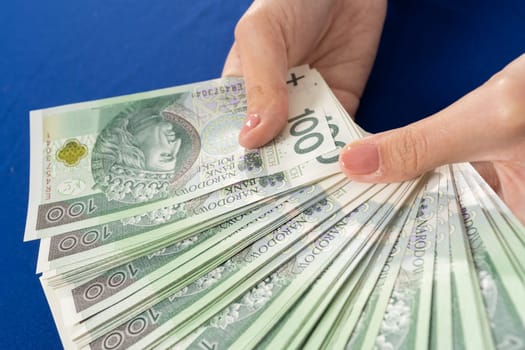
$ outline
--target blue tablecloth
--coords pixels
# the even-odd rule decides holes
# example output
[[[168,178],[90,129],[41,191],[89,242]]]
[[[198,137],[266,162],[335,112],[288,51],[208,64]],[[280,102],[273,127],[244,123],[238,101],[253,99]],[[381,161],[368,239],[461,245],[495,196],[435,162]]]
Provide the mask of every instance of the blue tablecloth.
[[[3,126],[0,131],[2,192],[0,197],[3,239],[0,269],[0,349],[23,348],[52,349],[62,347],[35,271],[38,243],[22,243],[29,184],[29,110],[171,86],[218,77],[233,37],[235,23],[249,5],[249,1],[189,0],[129,1],[94,0],[80,1],[51,0],[46,1],[17,0],[4,2],[0,7],[0,118]],[[484,0],[444,1],[390,1],[387,21],[377,60],[356,119],[367,129],[374,132],[404,125],[437,111],[480,84],[514,58],[525,51],[525,3],[521,0],[499,2]]]

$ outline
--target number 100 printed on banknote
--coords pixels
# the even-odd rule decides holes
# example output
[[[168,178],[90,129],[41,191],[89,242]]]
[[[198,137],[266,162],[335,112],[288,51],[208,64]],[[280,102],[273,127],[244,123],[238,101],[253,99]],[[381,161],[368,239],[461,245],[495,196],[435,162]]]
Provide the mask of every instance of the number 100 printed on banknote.
[[[289,85],[290,102],[288,127],[273,141],[260,149],[247,150],[238,145],[237,138],[246,114],[246,97],[243,80],[239,78],[227,78],[132,95],[35,111],[31,112],[31,187],[25,241],[66,232],[69,224],[119,219],[128,216],[131,208],[148,210],[196,198],[239,181],[271,174],[285,170],[332,151],[336,148],[324,112],[324,106],[331,102],[318,93],[319,87],[314,78],[305,73],[303,78]],[[298,72],[305,71],[300,66]]]

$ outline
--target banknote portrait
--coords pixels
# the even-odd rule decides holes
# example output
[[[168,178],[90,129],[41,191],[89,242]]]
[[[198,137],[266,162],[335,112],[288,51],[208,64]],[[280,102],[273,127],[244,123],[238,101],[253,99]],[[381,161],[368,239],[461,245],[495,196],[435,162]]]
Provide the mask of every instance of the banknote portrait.
[[[163,108],[135,108],[130,111],[121,112],[112,120],[106,126],[97,138],[92,157],[92,172],[98,188],[105,192],[109,199],[124,202],[141,202],[166,196],[169,188],[176,185],[183,176],[191,167],[198,157],[201,145],[199,134],[188,120],[192,112],[181,104],[175,103]]]

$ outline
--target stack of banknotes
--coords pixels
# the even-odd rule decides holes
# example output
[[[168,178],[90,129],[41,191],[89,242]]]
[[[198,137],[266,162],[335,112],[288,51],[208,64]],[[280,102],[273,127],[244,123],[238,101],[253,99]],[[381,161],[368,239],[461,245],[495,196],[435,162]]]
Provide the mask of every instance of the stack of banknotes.
[[[275,140],[259,149],[249,150],[238,146],[237,136],[246,114],[245,86],[241,78],[226,78],[138,94],[35,111],[31,113],[31,185],[25,240],[41,239],[37,270],[64,347],[68,349],[365,349],[521,349],[525,348],[525,228],[469,164],[446,165],[409,182],[386,184],[366,184],[349,181],[339,172],[338,153],[341,147],[365,134],[349,117],[318,72],[302,65],[289,72],[289,118],[285,129]]]

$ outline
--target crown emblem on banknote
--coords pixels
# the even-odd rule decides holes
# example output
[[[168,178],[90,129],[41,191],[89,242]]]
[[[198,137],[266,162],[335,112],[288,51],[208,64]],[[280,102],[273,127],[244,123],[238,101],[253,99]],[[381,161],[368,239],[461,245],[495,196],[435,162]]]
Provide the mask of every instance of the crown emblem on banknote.
[[[59,149],[56,154],[56,158],[63,163],[68,166],[74,166],[78,164],[82,158],[86,156],[88,152],[88,149],[86,145],[81,144],[77,139],[71,139],[66,141],[62,148]]]
[[[195,119],[193,112],[177,102],[163,108],[135,106],[120,113],[110,121],[99,135],[95,144],[92,157],[92,171],[97,187],[103,191],[109,200],[131,203],[141,202],[166,197],[171,189],[176,187],[184,181],[184,175],[192,166],[199,154],[201,144],[199,134],[188,120]]]

